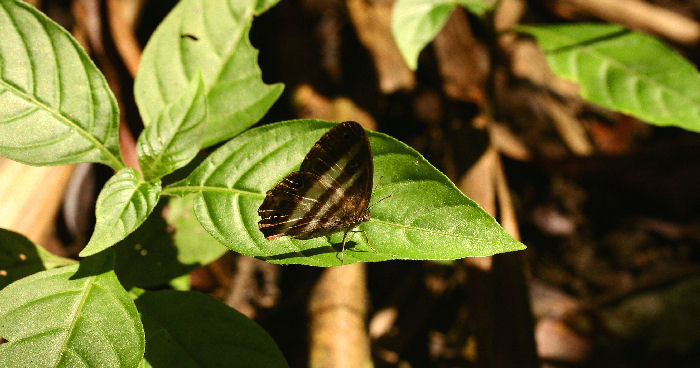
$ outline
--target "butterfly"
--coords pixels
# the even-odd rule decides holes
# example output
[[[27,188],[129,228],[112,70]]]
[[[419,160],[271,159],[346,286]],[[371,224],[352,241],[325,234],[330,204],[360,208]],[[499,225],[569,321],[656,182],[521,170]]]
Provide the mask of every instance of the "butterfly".
[[[286,236],[299,239],[310,239],[344,231],[340,263],[344,262],[344,250],[348,233],[355,232],[363,232],[370,248],[376,253],[375,249],[370,245],[367,233],[363,230],[353,230],[357,225],[370,219],[369,205],[373,180],[373,164],[371,148],[366,132],[356,121],[346,121],[333,127],[318,140],[305,157],[299,170],[289,174],[267,192],[264,200],[258,210],[261,219],[258,224],[260,230],[268,240]]]

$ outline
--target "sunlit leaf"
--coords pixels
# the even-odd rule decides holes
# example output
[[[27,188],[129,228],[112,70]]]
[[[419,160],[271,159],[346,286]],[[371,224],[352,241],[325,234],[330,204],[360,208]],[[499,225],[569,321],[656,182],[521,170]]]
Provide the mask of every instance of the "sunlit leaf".
[[[419,154],[401,142],[381,133],[369,133],[375,164],[373,202],[387,195],[393,195],[371,209],[372,219],[359,226],[368,232],[370,241],[379,254],[370,251],[361,234],[352,234],[345,255],[345,263],[399,259],[453,259],[471,256],[485,256],[503,252],[525,249],[523,245],[512,238],[484,211],[475,203],[466,197],[441,173],[431,165]],[[286,237],[267,241],[258,229],[259,218],[257,211],[268,190],[288,173],[298,168],[305,155],[316,141],[333,125],[315,120],[297,120],[269,125],[250,130],[235,138],[210,155],[188,178],[164,190],[164,194],[195,194],[195,213],[206,230],[215,238],[235,251],[275,263],[296,263],[320,266],[341,265],[340,246],[343,234],[337,233],[331,236],[306,240],[297,240]],[[381,176],[381,185],[375,186]]]
[[[0,0],[0,104],[0,155],[28,164],[39,165],[52,165],[85,162],[102,162],[117,170],[123,167],[118,144],[118,110],[116,102],[103,76],[72,36],[57,24],[26,3],[12,0]]]
[[[101,255],[98,259],[89,258],[78,264],[40,272],[15,282],[0,291],[0,336],[8,341],[0,345],[0,367],[137,367],[144,353],[144,332],[136,307]]]
[[[98,197],[96,205],[96,225],[92,236],[86,247],[79,253],[82,258],[99,252],[117,243],[139,227],[153,210],[160,196],[161,186],[160,182],[155,183],[143,181],[137,171],[131,168],[125,168],[116,173],[104,186]]]
[[[471,12],[480,15],[493,7],[494,2],[486,0],[397,0],[393,7],[391,24],[392,32],[400,51],[410,68],[414,70],[417,68],[418,55],[425,46],[432,41],[445,24],[451,13],[457,6],[462,6]]]
[[[207,97],[208,122],[203,145],[208,146],[229,138],[255,124],[278,98],[283,88],[282,84],[267,85],[262,82],[261,72],[257,64],[257,50],[252,47],[248,38],[248,33],[254,17],[273,5],[278,1],[240,0],[183,0],[176,5],[152,35],[144,51],[135,81],[135,98],[145,124],[150,125],[167,105],[177,98],[201,69]]]
[[[199,151],[206,126],[206,97],[204,93],[204,86],[200,75],[198,74],[180,96],[165,107],[150,125],[146,126],[138,139],[137,148],[139,164],[145,178],[151,180],[156,179],[168,174],[190,162]]]
[[[557,75],[577,82],[580,86],[579,94],[585,99],[599,105],[634,116],[649,123],[662,126],[675,126],[700,133],[700,75],[694,65],[654,38],[637,32],[629,31],[618,25],[602,24],[569,24],[561,25],[519,27],[518,29],[535,37],[545,53],[549,65]]]
[[[168,202],[169,209],[166,218],[167,223],[174,229],[173,240],[177,249],[177,259],[184,264],[192,264],[205,265],[214,261],[222,256],[228,249],[211,236],[199,223],[193,211],[194,200],[194,196],[189,196],[185,197],[172,197]]]

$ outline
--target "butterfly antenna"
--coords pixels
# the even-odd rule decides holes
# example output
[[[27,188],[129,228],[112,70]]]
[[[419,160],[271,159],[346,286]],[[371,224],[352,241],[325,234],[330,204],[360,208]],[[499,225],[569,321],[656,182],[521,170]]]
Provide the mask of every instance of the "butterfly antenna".
[[[390,198],[393,195],[390,195],[386,196],[382,198],[378,201],[372,204],[370,204],[370,205],[367,209],[367,211],[373,206],[377,204],[386,199]]]
[[[383,178],[383,175],[382,175],[377,182],[376,186],[374,187],[379,187],[381,182]]]

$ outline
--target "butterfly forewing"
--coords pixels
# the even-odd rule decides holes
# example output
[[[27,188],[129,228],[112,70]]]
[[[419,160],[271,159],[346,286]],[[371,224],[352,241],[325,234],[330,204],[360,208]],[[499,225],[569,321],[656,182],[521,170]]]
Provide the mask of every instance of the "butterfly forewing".
[[[259,228],[268,239],[287,235],[295,238],[308,239],[331,234],[340,231],[348,231],[369,217],[367,210],[371,194],[373,168],[370,144],[363,128],[355,122],[346,122],[337,125],[330,130],[314,145],[306,156],[299,170],[290,174],[269,191],[258,212],[262,219],[259,223]]]

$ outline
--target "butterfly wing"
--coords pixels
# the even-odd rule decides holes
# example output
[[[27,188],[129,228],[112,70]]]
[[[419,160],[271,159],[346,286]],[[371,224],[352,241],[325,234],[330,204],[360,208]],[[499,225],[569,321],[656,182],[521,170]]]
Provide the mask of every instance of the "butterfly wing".
[[[320,138],[306,156],[299,170],[290,174],[268,192],[258,212],[262,219],[259,223],[259,228],[269,240],[285,235],[302,239],[308,239],[326,235],[343,230],[348,231],[367,218],[365,214],[371,195],[373,169],[371,148],[365,130],[357,122],[345,122],[335,126]]]

